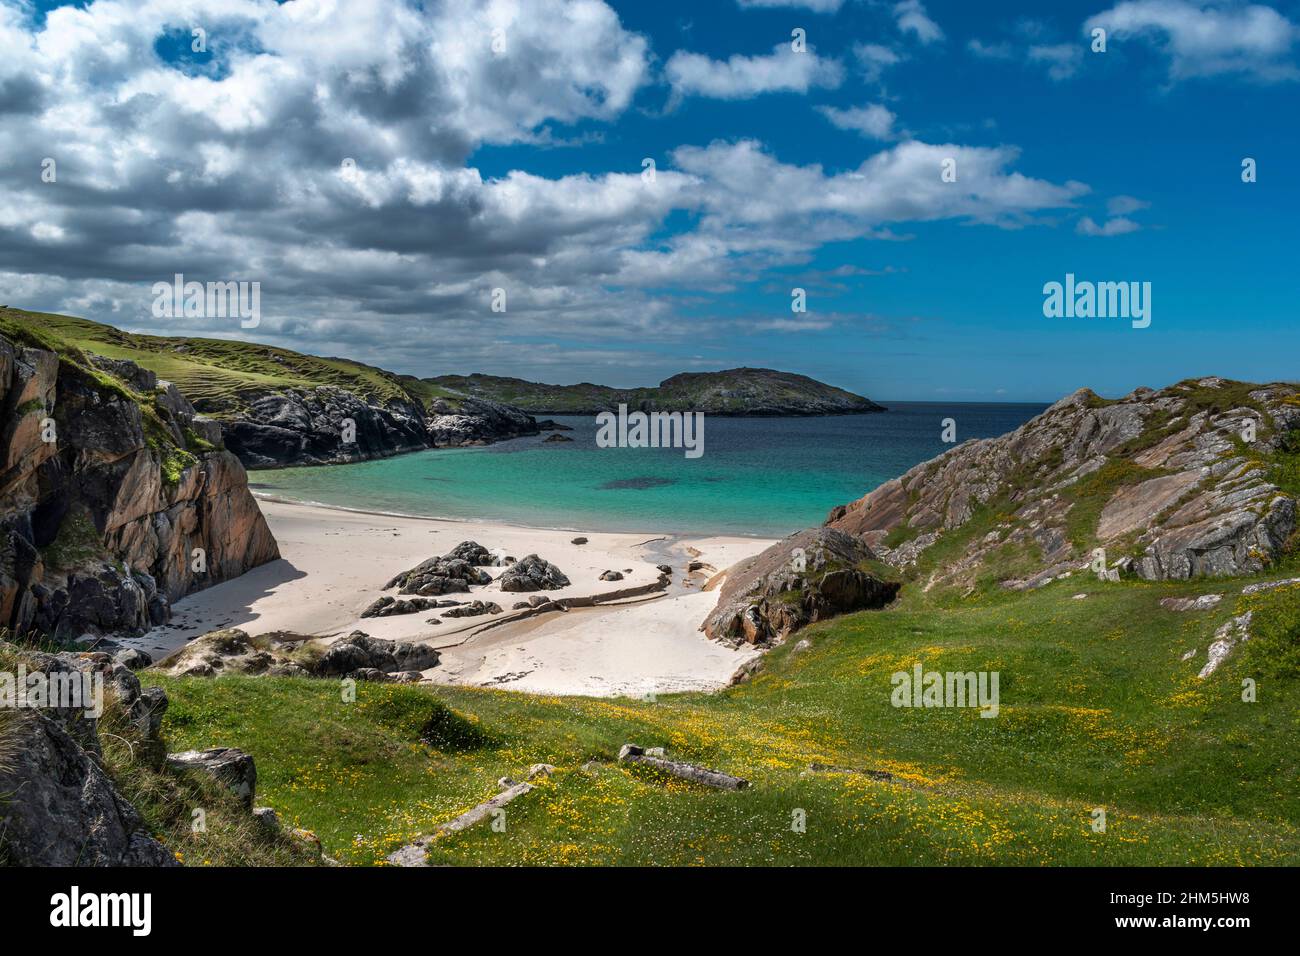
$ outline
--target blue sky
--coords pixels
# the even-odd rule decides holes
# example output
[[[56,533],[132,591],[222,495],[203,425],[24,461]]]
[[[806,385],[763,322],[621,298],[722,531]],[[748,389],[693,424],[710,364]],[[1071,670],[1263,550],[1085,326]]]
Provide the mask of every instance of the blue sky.
[[[0,111],[25,129],[2,146],[10,213],[0,215],[0,290],[8,303],[75,313],[143,331],[245,337],[315,353],[344,354],[412,374],[483,371],[561,382],[653,383],[673,372],[754,364],[799,371],[880,399],[1050,401],[1083,384],[1109,395],[1207,373],[1257,380],[1297,378],[1297,213],[1298,4],[1131,0],[1124,2],[1002,2],[582,3],[542,0],[501,13],[468,1],[391,6],[388,19],[316,4],[229,3],[205,17],[211,53],[189,56],[184,4],[93,4],[53,12],[1,0]],[[195,279],[260,279],[265,317],[254,331],[216,320],[158,320],[149,314],[148,286],[178,270]],[[1042,286],[1069,273],[1082,280],[1151,282],[1152,325],[1138,330],[1122,319],[1045,319]],[[33,180],[41,156],[66,157],[58,185]],[[958,156],[958,183],[938,186],[938,158]],[[340,157],[355,156],[363,179],[338,185]],[[74,130],[58,107],[75,94],[86,115]],[[511,296],[505,315],[485,308],[492,288]],[[1092,53],[1088,29],[1107,28],[1107,51]],[[807,313],[790,312],[793,287],[807,289]],[[1242,158],[1258,161],[1258,182],[1241,182]],[[793,29],[806,31],[807,52],[790,50]],[[655,159],[657,182],[641,177],[643,157]],[[500,29],[505,51],[490,50],[491,30]]]

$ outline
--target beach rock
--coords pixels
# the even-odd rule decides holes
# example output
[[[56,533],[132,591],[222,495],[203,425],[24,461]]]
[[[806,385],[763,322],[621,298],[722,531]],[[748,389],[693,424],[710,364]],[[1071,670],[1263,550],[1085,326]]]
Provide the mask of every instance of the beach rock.
[[[728,572],[715,609],[701,627],[710,638],[730,643],[766,644],[780,641],[806,624],[852,611],[882,607],[894,600],[900,585],[863,566],[875,558],[871,550],[862,541],[842,532],[824,528],[807,530],[783,539],[753,558],[740,562]]]
[[[520,601],[514,603],[512,606],[512,610],[518,610],[529,609],[534,606],[527,601]]]
[[[447,555],[430,558],[415,567],[392,578],[382,589],[399,588],[399,593],[426,596],[468,591],[471,585],[483,585],[491,583],[491,577],[477,566],[462,558]]]
[[[544,444],[549,443],[572,442],[575,440],[568,436],[560,434],[552,434],[542,440]]]
[[[167,755],[166,762],[169,768],[179,771],[199,771],[217,780],[225,786],[251,810],[255,793],[257,774],[253,757],[245,752],[235,748],[215,748],[201,751],[187,751]]]
[[[458,559],[475,566],[491,566],[495,564],[497,559],[487,548],[473,541],[463,541],[446,554],[444,558],[450,560]]]
[[[534,554],[530,554],[506,570],[499,579],[501,590],[508,592],[522,592],[559,589],[568,586],[571,582],[557,567]]]
[[[624,575],[618,571],[606,570],[599,575],[599,579],[605,581],[614,581],[623,580]]]
[[[588,543],[588,538],[579,536],[581,537],[576,537],[571,540],[571,544],[576,545],[583,545]]]
[[[429,645],[400,641],[392,641],[373,638],[361,631],[354,632],[328,646],[315,664],[313,675],[320,677],[352,677],[356,679],[372,679],[373,675],[358,676],[359,672],[372,670],[384,674],[401,671],[420,671],[436,666],[440,659],[439,653]]]
[[[991,533],[971,540],[931,574],[926,584],[972,589],[980,575],[996,569],[1010,547],[1038,562],[1040,572],[1006,584],[1017,589],[1040,586],[1086,564],[1094,545],[1136,551],[1130,568],[1109,566],[1105,577],[1114,580],[1125,570],[1147,580],[1243,575],[1260,571],[1281,557],[1297,529],[1296,500],[1269,481],[1268,458],[1300,444],[1300,390],[1289,384],[1258,386],[1221,379],[1185,381],[1158,391],[1139,389],[1116,401],[1103,400],[1087,389],[1077,390],[1013,432],[1001,437],[968,441],[884,484],[859,500],[832,510],[826,526],[860,537],[887,563],[906,567],[942,537],[958,531],[986,507],[1008,515]],[[1081,491],[1096,495],[1088,479],[1107,468],[1100,511],[1086,528],[1072,527],[1070,518]],[[1256,432],[1251,446],[1241,439],[1248,422]],[[901,533],[905,541],[891,550],[883,545]]]
[[[667,575],[671,574],[673,570],[671,566],[666,564],[660,564],[656,566],[657,570],[663,574]]]
[[[480,616],[486,614],[497,614],[502,613],[502,608],[494,602],[485,602],[476,600],[444,612],[443,618],[454,618]]]
[[[377,599],[362,612],[361,618],[368,618],[396,616],[454,606],[460,603],[454,600],[442,600],[420,597],[414,597],[407,599],[397,599],[390,596],[383,596]]]

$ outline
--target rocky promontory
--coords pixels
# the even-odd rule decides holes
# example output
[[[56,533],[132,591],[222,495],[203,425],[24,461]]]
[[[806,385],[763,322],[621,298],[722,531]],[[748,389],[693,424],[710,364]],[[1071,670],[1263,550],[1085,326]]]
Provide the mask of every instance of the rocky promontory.
[[[924,565],[926,587],[942,584],[971,588],[989,580],[1013,590],[1039,586],[1087,567],[1112,580],[1127,575],[1149,580],[1229,576],[1260,572],[1297,547],[1297,500],[1300,484],[1300,388],[1286,384],[1257,385],[1210,377],[1185,381],[1160,390],[1139,389],[1117,400],[1104,400],[1086,388],[1073,392],[1016,430],[998,438],[967,441],[831,513],[826,526],[860,537],[884,560],[901,568]]]

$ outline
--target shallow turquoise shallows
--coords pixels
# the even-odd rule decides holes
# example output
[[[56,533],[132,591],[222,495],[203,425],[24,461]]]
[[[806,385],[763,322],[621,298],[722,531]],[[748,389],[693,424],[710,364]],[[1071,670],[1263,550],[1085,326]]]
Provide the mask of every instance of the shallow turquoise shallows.
[[[487,519],[528,526],[610,531],[781,536],[821,522],[833,506],[848,503],[905,470],[952,447],[941,440],[943,418],[955,419],[958,441],[1004,434],[1043,410],[1043,405],[899,403],[880,414],[806,418],[706,418],[702,458],[687,459],[681,449],[598,448],[594,417],[556,417],[575,430],[561,433],[573,442],[544,442],[545,435],[474,448],[432,450],[358,464],[255,472],[249,477],[260,493],[363,510],[438,517]]]

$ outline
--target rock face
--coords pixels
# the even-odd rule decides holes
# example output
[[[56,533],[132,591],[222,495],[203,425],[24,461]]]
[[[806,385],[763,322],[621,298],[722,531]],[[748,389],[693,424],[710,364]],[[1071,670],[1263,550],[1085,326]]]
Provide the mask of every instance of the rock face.
[[[82,710],[0,711],[0,863],[23,866],[169,866],[177,864],[167,849],[149,836],[142,817],[120,793],[100,765],[98,722]],[[156,688],[142,692],[138,680],[126,667],[114,664],[107,654],[29,654],[28,667],[50,674],[75,672],[98,673],[137,734],[136,753],[155,765],[160,765],[165,751],[157,731],[168,702],[164,692]]]
[[[24,347],[0,336],[0,424],[5,448],[0,467],[0,624],[18,633],[37,631],[64,641],[86,633],[141,632],[168,619],[172,602],[190,592],[224,581],[279,556],[277,546],[250,492],[240,460],[221,446],[220,427],[200,414],[171,386],[130,362],[95,359]]]
[[[378,402],[330,384],[310,389],[291,388],[240,394],[242,407],[233,411],[227,403],[213,404],[213,412],[218,412],[227,446],[250,468],[328,464],[375,459],[428,448],[482,444],[539,432],[535,419],[517,409],[489,400],[467,399],[456,406],[442,399],[431,402],[426,410],[416,398]]]
[[[905,567],[945,535],[965,535],[959,554],[934,571],[926,584],[972,584],[977,573],[1014,549],[1039,569],[1028,576],[1002,582],[1009,587],[1032,587],[1089,564],[1096,547],[1106,548],[1107,578],[1129,573],[1150,580],[1235,575],[1259,571],[1295,545],[1297,500],[1270,479],[1274,461],[1300,453],[1300,391],[1289,385],[1260,386],[1211,378],[1183,382],[1159,391],[1140,389],[1117,401],[1107,401],[1082,388],[1016,430],[999,438],[969,441],[883,485],[861,499],[831,512],[826,525],[862,537],[886,562]],[[981,513],[985,518],[979,537],[967,534],[967,523]],[[887,538],[902,542],[892,549],[883,546]]]
[[[852,611],[882,607],[894,599],[900,586],[863,567],[864,562],[874,561],[876,555],[860,540],[842,532],[824,528],[805,530],[780,541],[758,555],[733,567],[728,573],[716,607],[700,628],[711,638],[731,643],[767,644],[780,641],[806,624]]]
[[[538,434],[539,428],[534,418],[517,408],[503,403],[482,398],[467,398],[455,405],[443,400],[435,400],[429,404],[425,429],[429,444],[434,447],[486,444],[503,439]]]
[[[542,590],[554,590],[569,586],[570,581],[559,568],[535,554],[530,554],[509,567],[499,578],[501,589],[507,592],[528,592]]]
[[[417,401],[373,404],[338,386],[323,385],[311,390],[294,388],[240,394],[245,407],[237,416],[222,414],[222,428],[227,447],[249,468],[268,468],[294,464],[324,464],[373,459],[426,448],[424,414]],[[356,428],[345,436],[345,424],[350,421]]]

